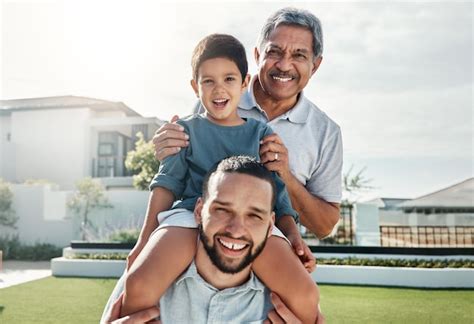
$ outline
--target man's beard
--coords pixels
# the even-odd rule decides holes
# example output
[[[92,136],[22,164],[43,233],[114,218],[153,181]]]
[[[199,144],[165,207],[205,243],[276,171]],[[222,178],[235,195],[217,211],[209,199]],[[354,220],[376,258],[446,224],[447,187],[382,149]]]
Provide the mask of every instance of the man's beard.
[[[254,246],[253,241],[249,242],[248,252],[243,258],[241,262],[235,265],[226,264],[223,257],[219,255],[216,246],[216,241],[218,241],[213,239],[214,245],[211,245],[211,240],[204,232],[200,223],[198,227],[199,232],[199,236],[202,243],[205,249],[213,264],[221,271],[225,273],[232,274],[238,273],[252,263],[255,258],[261,253],[266,243],[267,239],[271,226],[267,230],[264,241],[256,247],[254,252],[252,252],[253,246]],[[220,234],[218,235],[224,236],[231,237],[228,235]]]

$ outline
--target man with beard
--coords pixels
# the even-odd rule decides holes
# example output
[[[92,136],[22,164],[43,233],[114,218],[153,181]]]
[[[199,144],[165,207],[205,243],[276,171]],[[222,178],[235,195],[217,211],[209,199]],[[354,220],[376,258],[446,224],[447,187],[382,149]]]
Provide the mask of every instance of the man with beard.
[[[262,251],[271,232],[274,220],[273,206],[275,199],[275,185],[270,172],[261,164],[249,157],[239,156],[226,159],[220,162],[215,170],[210,172],[204,180],[202,197],[197,202],[194,213],[199,227],[199,240],[194,261],[190,266],[166,292],[160,301],[160,320],[164,323],[222,323],[233,322],[237,323],[262,321],[269,317],[272,321],[284,319],[288,322],[298,321],[280,302],[276,296],[270,300],[270,294],[268,290],[251,271],[252,262]],[[283,313],[278,314],[271,310],[273,301],[283,308]],[[132,319],[117,320],[121,323],[133,323]],[[109,315],[105,321],[110,322],[117,317]]]

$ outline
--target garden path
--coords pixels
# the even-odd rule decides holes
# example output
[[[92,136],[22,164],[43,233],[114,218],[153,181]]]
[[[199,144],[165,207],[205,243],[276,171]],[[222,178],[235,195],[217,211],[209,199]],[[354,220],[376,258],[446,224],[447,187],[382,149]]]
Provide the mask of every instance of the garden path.
[[[49,261],[3,261],[3,263],[0,263],[0,289],[30,281],[31,281],[51,276],[51,269]]]

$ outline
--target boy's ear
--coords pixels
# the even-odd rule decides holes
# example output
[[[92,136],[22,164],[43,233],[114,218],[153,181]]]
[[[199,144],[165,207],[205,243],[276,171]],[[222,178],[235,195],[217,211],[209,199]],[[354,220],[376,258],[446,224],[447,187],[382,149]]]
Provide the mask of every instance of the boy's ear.
[[[199,197],[197,201],[195,206],[194,213],[195,220],[197,224],[201,224],[202,223],[202,219],[201,214],[203,206],[203,201],[201,197]]]
[[[249,85],[250,81],[250,74],[247,74],[244,79],[242,85],[242,93],[244,92]]]
[[[192,79],[190,82],[191,85],[197,97],[199,98],[198,84],[197,83],[195,79]]]

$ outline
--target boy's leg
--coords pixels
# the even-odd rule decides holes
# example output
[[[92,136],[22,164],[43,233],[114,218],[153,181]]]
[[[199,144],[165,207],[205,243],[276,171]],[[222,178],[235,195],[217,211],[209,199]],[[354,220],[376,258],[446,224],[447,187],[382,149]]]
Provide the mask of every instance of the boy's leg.
[[[193,228],[175,227],[165,227],[159,229],[150,236],[149,240],[129,270],[127,276],[125,287],[124,302],[121,311],[121,316],[128,315],[140,310],[145,309],[157,304],[160,298],[168,288],[191,263],[195,255],[197,238],[197,229]]]
[[[125,271],[121,276],[117,282],[104,308],[101,318],[100,322],[101,324],[105,324],[106,322],[106,317],[110,311],[110,309],[114,303],[120,296],[124,290],[124,286],[126,275],[126,269]]]
[[[272,291],[278,294],[288,308],[304,323],[315,323],[319,301],[319,291],[317,286],[300,261],[287,241],[282,238],[272,235],[268,240],[266,245],[261,254],[253,262],[252,269],[262,282]]]

